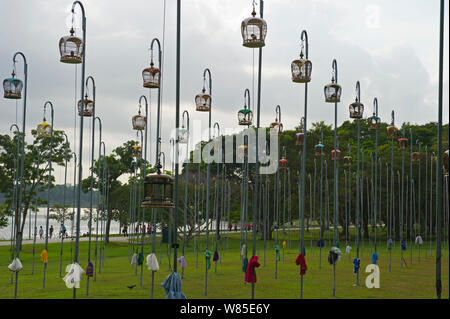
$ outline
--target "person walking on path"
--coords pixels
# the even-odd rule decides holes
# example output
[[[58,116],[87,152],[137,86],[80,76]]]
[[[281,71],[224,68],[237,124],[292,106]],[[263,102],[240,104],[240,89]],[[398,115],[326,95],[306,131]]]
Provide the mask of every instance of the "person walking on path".
[[[43,239],[43,234],[44,232],[42,227],[41,225],[39,231],[40,239]]]
[[[51,239],[52,237],[52,236],[54,229],[52,224],[49,230],[49,235]]]

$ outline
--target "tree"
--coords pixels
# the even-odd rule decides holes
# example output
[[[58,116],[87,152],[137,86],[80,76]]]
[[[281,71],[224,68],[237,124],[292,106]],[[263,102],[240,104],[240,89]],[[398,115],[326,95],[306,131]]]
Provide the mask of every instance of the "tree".
[[[17,172],[16,167],[19,167],[20,158],[16,158],[18,142],[20,144],[21,134],[16,133],[12,139],[9,135],[0,135],[0,192],[5,193],[5,201],[3,211],[13,211],[15,215],[15,226],[22,235],[29,209],[34,209],[34,199],[37,195],[37,192],[43,192],[47,190],[48,184],[48,163],[50,155],[50,138],[38,138],[36,130],[32,130],[31,134],[34,138],[33,143],[28,145],[25,141],[24,149],[23,192],[21,206],[18,205],[18,197],[13,203],[14,193],[15,172]],[[50,188],[54,187],[55,178],[53,172],[56,166],[64,166],[64,160],[66,156],[70,160],[70,144],[66,145],[63,131],[53,130],[53,137],[52,174],[50,182]],[[37,201],[38,205],[42,205],[48,202],[44,199],[38,196]],[[37,168],[37,150],[40,150],[40,166]],[[19,217],[21,213],[21,225],[18,225]],[[21,235],[18,245],[21,247],[22,239]],[[15,208],[20,206],[20,210]]]

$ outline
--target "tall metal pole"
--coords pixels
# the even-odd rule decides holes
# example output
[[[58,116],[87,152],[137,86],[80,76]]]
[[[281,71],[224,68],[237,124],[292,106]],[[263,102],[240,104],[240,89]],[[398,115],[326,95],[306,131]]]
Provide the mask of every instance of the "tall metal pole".
[[[33,259],[32,270],[32,274],[34,274],[35,256],[36,239],[37,233],[37,221],[38,199],[37,192],[36,190],[35,207],[34,225],[33,236]],[[38,191],[38,185],[40,184],[39,177],[40,157],[40,152],[39,148],[33,147],[37,153],[37,167],[36,165],[37,175],[36,188]]]
[[[205,187],[206,187],[206,225],[206,240],[205,251],[208,251],[209,243],[209,208],[210,202],[209,204],[210,196],[210,165],[209,160],[206,164],[207,170],[206,183]],[[209,94],[212,98],[212,81],[211,72],[207,67],[203,73],[203,78],[205,82],[207,73],[209,77]],[[211,119],[212,103],[211,103],[209,112],[208,133],[209,131],[208,137],[208,141],[212,140],[211,139]],[[205,278],[204,295],[207,296],[207,288],[208,270],[207,263],[205,263]]]
[[[177,271],[177,242],[178,212],[178,192],[179,184],[178,186],[179,171],[178,173],[179,163],[178,157],[179,151],[179,136],[178,132],[179,128],[180,112],[180,53],[181,31],[181,0],[177,0],[177,28],[176,69],[176,111],[175,126],[177,135],[176,137],[175,160],[175,188],[174,197],[175,203],[174,226],[174,242],[174,256],[173,260],[174,266],[174,273],[178,272]]]
[[[439,85],[438,108],[438,138],[437,171],[437,211],[436,222],[437,226],[436,233],[436,287],[437,299],[441,299],[442,284],[441,281],[441,225],[442,203],[442,181],[443,177],[442,158],[442,122],[443,100],[443,68],[444,34],[444,0],[440,0],[440,37],[439,44],[440,42],[439,57]]]
[[[67,175],[67,163],[68,159],[67,158],[69,153],[67,148],[69,144],[67,135],[64,132],[63,134],[65,137],[66,142],[65,147],[65,155],[64,153],[65,161],[64,184],[63,195],[63,212],[61,228],[61,237],[60,258],[60,262],[59,275],[61,278],[62,274],[62,265],[63,247],[65,232],[64,230],[65,226],[66,203],[66,195]]]
[[[409,210],[410,214],[409,221],[409,233],[410,255],[410,264],[412,264],[413,254],[413,229],[414,225],[413,220],[413,197],[414,199],[413,192],[413,183],[414,177],[413,179],[412,163],[412,159],[413,139],[412,130],[410,127],[409,131],[410,135],[410,144],[411,142],[410,150],[410,154],[409,158],[410,162],[410,206]]]
[[[334,180],[333,215],[333,225],[334,223],[333,239],[334,245],[338,245],[338,185],[338,180],[337,173],[338,175],[337,158],[337,107],[337,102],[334,103],[335,107],[334,130],[334,143],[333,164]],[[337,61],[334,59],[332,63],[332,68],[334,72],[333,76],[337,85],[338,81],[338,72]],[[333,297],[335,296],[336,262],[333,262],[333,286],[332,293]]]
[[[257,123],[256,127],[257,131],[255,142],[256,153],[255,160],[255,182],[253,196],[253,221],[255,221],[257,216],[258,208],[259,171],[260,164],[259,161],[259,136],[258,131],[260,127],[260,116],[261,94],[261,84],[262,62],[262,46],[259,49],[258,75],[258,83],[257,114]],[[253,231],[253,248],[252,253],[254,257],[256,254],[256,231]],[[260,16],[263,20],[264,5],[264,1],[260,0]],[[256,283],[252,282],[252,299],[254,299],[255,288],[255,284]]]
[[[71,254],[70,252],[71,258],[71,263],[75,262],[74,261],[73,250],[74,228],[75,215],[76,199],[76,193],[77,189],[76,185],[77,169],[77,156],[75,152],[72,152],[71,156],[72,155],[74,159],[74,166],[73,185],[73,202],[72,213],[71,232]]]
[[[100,184],[101,158],[101,154],[102,132],[102,126],[101,119],[98,117],[94,117],[94,123],[96,118],[97,120],[98,118],[99,126],[99,137],[98,164],[98,169],[97,173],[98,183],[98,187],[97,187],[100,193]],[[100,207],[97,207],[96,228],[95,250],[94,256],[95,254],[94,275],[94,281],[96,281],[97,268],[98,244],[98,233],[99,213]],[[92,164],[91,170],[93,171],[93,166]],[[90,192],[93,192],[92,188]],[[93,179],[92,177],[91,182]],[[94,146],[94,144],[91,145]],[[99,202],[98,205],[100,204]]]
[[[183,226],[183,255],[185,258],[186,244],[186,239],[187,217],[187,212],[188,196],[188,192],[189,170],[189,137],[186,142],[186,149],[185,172],[185,188],[184,195]],[[190,133],[189,128],[190,123],[189,118],[189,114],[187,110],[185,110],[182,114],[182,121],[184,126],[184,120],[186,115],[187,124],[186,128],[188,133],[189,131]],[[181,276],[183,279],[184,275],[184,268],[182,268],[182,272]]]
[[[78,263],[79,251],[79,238],[80,226],[81,206],[82,179],[83,177],[82,172],[82,168],[83,134],[83,129],[84,115],[81,111],[80,122],[80,126],[79,153],[78,157],[79,161],[78,178],[77,206],[77,228],[76,241],[74,263]],[[82,58],[81,83],[81,90],[82,110],[85,106],[83,96],[84,98],[85,82],[85,69],[86,47],[86,20],[84,7],[80,1],[74,1],[72,5],[72,14],[76,13],[75,12],[75,7],[77,4],[80,6],[82,13],[83,46],[84,48]],[[76,289],[74,286],[73,291],[73,298],[76,299]]]
[[[92,76],[88,76],[86,80],[86,91],[88,87],[88,84],[90,79],[92,84],[93,90],[93,100],[94,106],[92,114],[92,123],[91,146],[91,156],[90,179],[90,197],[89,216],[88,229],[89,227],[88,234],[89,238],[88,249],[88,265],[91,261],[91,249],[92,227],[92,219],[93,197],[93,184],[94,162],[94,157],[95,149],[94,151],[95,137],[95,122],[96,100],[96,87],[95,82]],[[86,295],[89,296],[89,288],[90,276],[87,276],[86,291]],[[84,108],[86,101],[83,101],[83,108],[81,110],[80,115],[84,112]],[[88,94],[87,96],[87,92],[85,98],[87,101]],[[83,100],[83,96],[80,98]],[[84,113],[82,116],[84,117]]]
[[[49,161],[48,168],[49,166],[48,174],[47,197],[47,210],[46,223],[45,246],[45,250],[48,251],[48,240],[49,222],[50,200],[50,188],[51,182],[52,164],[53,142],[53,135],[54,115],[54,111],[53,106],[51,102],[47,101],[44,105],[44,112],[45,114],[46,106],[49,105],[51,109],[51,127],[49,157]],[[47,267],[47,263],[45,261],[44,265],[43,276],[43,288],[45,288],[46,272]]]
[[[25,56],[22,52],[16,52],[13,57],[13,63],[16,64],[16,58],[19,54],[22,57],[24,65],[24,87],[23,110],[22,130],[21,147],[20,170],[20,176],[19,180],[20,184],[19,189],[18,203],[16,212],[17,218],[15,225],[16,225],[16,232],[15,236],[16,244],[16,258],[19,258],[21,248],[22,232],[20,224],[21,224],[21,216],[22,212],[21,210],[23,194],[25,186],[23,179],[24,165],[25,149],[24,151],[25,145],[26,119],[26,110],[27,94],[28,84],[27,86],[28,67],[27,62]],[[17,297],[18,279],[18,272],[16,272],[15,281],[14,299],[18,298]]]
[[[156,140],[155,165],[160,162],[160,145],[161,141],[160,132],[161,95],[161,83],[158,88],[157,116],[156,123]],[[158,210],[155,208],[152,209],[153,217],[153,227],[155,228],[152,234],[152,253],[156,254],[156,217]],[[150,50],[153,52],[153,46],[155,42],[158,46],[158,67],[162,73],[162,65],[161,58],[162,54],[160,41],[155,37],[151,42]],[[152,271],[151,290],[151,297],[153,300],[154,290],[154,283],[155,271]],[[151,56],[153,63],[153,53]],[[146,122],[146,130],[148,124]],[[147,138],[147,132],[146,135]]]
[[[143,175],[141,176],[146,176],[147,158],[148,149],[147,144],[148,144],[147,140],[148,136],[148,117],[149,113],[148,108],[148,103],[147,99],[145,95],[141,95],[139,99],[139,105],[141,105],[143,99],[145,103],[145,120],[144,145],[144,161],[142,166],[141,164],[141,170],[143,165]],[[143,257],[144,251],[144,241],[145,233],[143,230],[141,237],[141,253]],[[142,263],[140,268],[140,285],[142,288],[143,280],[143,263]],[[142,230],[144,229],[145,217],[145,209],[143,206],[142,211]],[[142,133],[141,135],[141,140],[142,138]]]
[[[401,181],[401,193],[399,197],[401,198],[400,213],[400,239],[401,247],[400,245],[401,253],[401,263],[400,268],[404,267],[403,266],[403,247],[402,249],[403,243],[403,222],[404,202],[404,182],[405,156],[405,152],[406,151],[402,150],[402,154]],[[402,132],[403,138],[405,135],[405,129],[403,124]]]
[[[390,186],[391,191],[390,194],[390,214],[392,219],[394,215],[394,140],[392,137],[391,142],[391,166],[390,175],[391,173]],[[388,246],[389,248],[389,272],[391,272],[391,264],[392,250],[392,246]],[[391,126],[395,127],[395,114],[394,110],[392,110],[391,117],[392,117]],[[389,235],[389,241],[393,240],[392,239],[392,222],[391,225]]]
[[[359,186],[361,182],[360,179],[360,119],[358,116],[357,121],[357,160],[356,183],[356,207],[357,241],[356,257],[359,263],[359,256],[361,231],[361,227],[360,222],[361,224],[360,207],[361,204],[360,199],[360,188]],[[360,83],[361,82],[357,81],[356,86],[357,98],[357,102],[361,103],[360,92]],[[356,285],[359,286],[359,268],[356,274]]]
[[[219,175],[219,167],[220,165],[218,161],[217,166],[216,176],[215,191],[215,204],[214,206],[216,222],[215,231],[215,248],[214,246],[215,251],[214,254],[216,253],[218,249],[219,231],[219,220],[220,220],[218,208],[218,204],[219,198],[218,193],[219,181],[218,183]],[[214,123],[214,128],[218,127],[217,128],[217,139],[221,138],[220,137],[220,127],[218,123]],[[215,274],[217,271],[217,259],[215,262]]]
[[[298,253],[303,253],[305,249],[304,242],[304,222],[305,200],[305,186],[306,164],[307,142],[307,118],[308,87],[308,83],[305,83],[304,109],[304,121],[303,126],[304,136],[304,140],[302,156],[301,178],[300,199],[301,197],[300,208],[301,219],[300,222],[300,252]],[[303,30],[301,34],[301,41],[305,43],[305,57],[308,61],[308,53],[309,47],[308,38],[306,30]],[[303,298],[303,275],[301,275],[301,294],[300,298]]]
[[[378,201],[378,189],[377,184],[378,178],[377,180],[378,170],[378,127],[375,131],[375,148],[374,169],[374,195],[375,195],[373,199],[374,211],[374,249],[375,253],[377,253],[377,223]],[[375,97],[373,102],[375,110],[375,115],[378,119],[378,99]],[[381,176],[381,171],[380,174]]]

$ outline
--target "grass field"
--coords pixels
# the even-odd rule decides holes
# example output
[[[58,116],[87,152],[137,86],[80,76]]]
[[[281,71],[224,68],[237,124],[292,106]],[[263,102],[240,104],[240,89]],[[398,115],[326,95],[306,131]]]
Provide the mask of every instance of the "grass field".
[[[421,248],[421,259],[418,263],[418,250],[415,244],[413,251],[413,261],[411,265],[409,245],[404,255],[407,265],[400,269],[400,251],[398,242],[392,252],[392,271],[388,272],[388,253],[384,242],[378,249],[381,287],[377,289],[369,289],[365,287],[365,267],[371,263],[370,245],[365,241],[360,272],[360,285],[356,288],[352,262],[356,245],[352,244],[351,262],[345,251],[345,243],[341,242],[341,249],[344,255],[337,265],[336,272],[336,298],[357,299],[420,299],[435,298],[435,253],[433,244],[432,256],[425,257],[425,247]],[[241,269],[239,242],[239,233],[231,235],[229,242],[215,273],[215,264],[211,261],[211,268],[208,273],[208,295],[204,296],[205,261],[201,249],[197,266],[192,241],[186,251],[187,268],[185,269],[182,289],[187,298],[195,299],[206,298],[245,299],[251,297],[251,284],[244,284],[244,274]],[[143,278],[143,286],[139,287],[140,265],[136,274],[129,261],[129,250],[127,242],[111,242],[106,249],[106,260],[101,272],[94,283],[91,277],[89,295],[86,297],[86,276],[82,277],[81,287],[77,291],[77,298],[121,298],[137,299],[150,297],[151,273],[144,263]],[[255,291],[255,298],[294,299],[299,298],[300,281],[299,267],[294,264],[298,253],[298,242],[293,240],[299,235],[293,231],[291,238],[291,248],[284,251],[284,264],[282,251],[281,260],[278,264],[278,278],[274,279],[275,269],[274,242],[267,242],[266,263],[264,267],[264,257],[263,242],[258,240],[257,252],[261,265],[257,270],[257,281]],[[19,274],[18,289],[18,298],[55,299],[72,298],[72,289],[67,289],[59,274],[59,258],[60,244],[49,244],[49,259],[46,278],[46,288],[42,289],[43,265],[39,257],[44,245],[39,243],[36,247],[35,271],[32,276],[32,245],[24,245],[20,258],[24,267]],[[308,269],[304,279],[304,299],[332,298],[332,267],[327,261],[329,247],[322,248],[322,267],[319,269],[319,247],[311,249],[310,242],[306,237],[306,258]],[[11,273],[6,269],[9,262],[9,246],[2,246],[0,252],[0,299],[14,298],[14,284],[11,284]],[[162,258],[159,271],[155,275],[155,298],[166,298],[160,283],[170,274],[167,253],[167,245],[160,246],[157,238],[157,251],[158,260],[161,246]],[[449,298],[449,257],[448,250],[443,250],[442,269],[443,298]],[[80,265],[86,270],[88,242],[80,242]],[[70,263],[70,242],[66,242],[64,249],[62,278],[65,274],[65,266]],[[144,252],[145,256],[152,250],[147,237]],[[250,259],[252,249],[250,232],[248,247]],[[130,289],[126,286],[137,284],[136,288]],[[204,241],[200,246],[204,249]],[[210,251],[212,245],[210,236]]]

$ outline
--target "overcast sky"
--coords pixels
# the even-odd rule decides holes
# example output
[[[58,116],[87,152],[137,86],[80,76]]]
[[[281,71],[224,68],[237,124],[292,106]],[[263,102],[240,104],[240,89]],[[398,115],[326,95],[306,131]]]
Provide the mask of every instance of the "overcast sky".
[[[324,102],[323,86],[331,81],[331,61],[337,58],[340,83],[343,89],[342,98],[338,108],[338,123],[348,120],[348,105],[354,100],[356,80],[361,81],[361,98],[366,107],[365,117],[371,116],[374,96],[379,100],[379,114],[383,121],[390,121],[391,110],[395,109],[397,127],[403,122],[422,123],[437,121],[439,44],[439,0],[265,0],[264,17],[268,25],[268,32],[263,53],[261,125],[266,126],[275,119],[275,105],[280,104],[282,111],[282,121],[286,129],[294,129],[303,114],[304,86],[291,82],[290,63],[299,56],[301,30],[307,30],[309,39],[309,57],[313,65],[312,81],[309,86],[308,123],[322,120],[331,125],[334,119],[334,106]],[[151,40],[156,36],[163,43],[163,14],[166,1],[166,26],[164,44],[162,127],[163,152],[170,158],[169,133],[175,125],[176,0],[85,0],[84,4],[87,20],[86,76],[91,75],[95,78],[97,89],[96,113],[102,120],[107,153],[136,136],[131,127],[131,117],[137,113],[138,98],[144,93],[150,100],[150,162],[155,163],[156,90],[143,89],[141,71],[149,65]],[[237,112],[244,104],[244,88],[249,88],[253,99],[252,78],[257,79],[257,51],[243,47],[240,31],[240,22],[251,14],[251,0],[182,0],[181,78],[181,111],[189,110],[191,121],[201,121],[204,129],[208,123],[208,114],[195,112],[194,96],[201,91],[203,70],[207,67],[212,71],[213,91],[212,121],[220,124],[222,130],[237,127]],[[28,59],[28,86],[27,133],[41,121],[45,101],[51,100],[55,108],[55,129],[66,130],[74,150],[74,142],[78,143],[78,127],[75,133],[75,112],[74,101],[79,99],[81,66],[59,63],[58,40],[69,32],[71,0],[1,0],[0,15],[0,73],[3,78],[9,77],[12,70],[12,55],[21,50]],[[8,134],[10,125],[16,122],[22,127],[22,102],[1,98],[0,131]],[[445,35],[444,122],[448,123],[449,111],[448,34]],[[90,140],[90,121],[85,121],[84,176],[88,171]],[[23,79],[23,65],[21,59],[17,66],[18,77]],[[63,169],[56,169],[57,181],[62,181]],[[446,8],[445,29],[448,33],[448,8]],[[81,29],[77,29],[77,35],[81,37]]]

